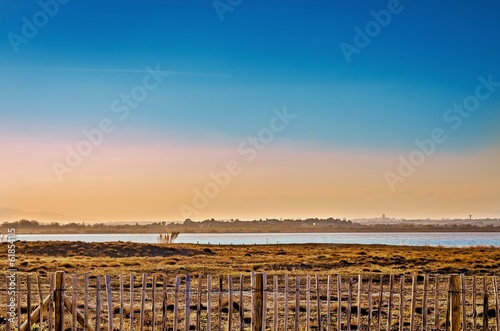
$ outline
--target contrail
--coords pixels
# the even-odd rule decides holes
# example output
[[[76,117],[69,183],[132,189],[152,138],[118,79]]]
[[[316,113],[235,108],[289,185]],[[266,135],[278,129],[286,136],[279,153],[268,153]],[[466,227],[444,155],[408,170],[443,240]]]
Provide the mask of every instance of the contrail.
[[[90,72],[101,72],[130,73],[146,73],[149,71],[142,69],[119,69],[97,68],[60,68],[38,67],[0,67],[0,70],[21,70],[50,71],[67,71]],[[228,74],[212,73],[190,72],[181,71],[161,70],[158,72],[182,75],[207,76],[230,77],[233,76]]]

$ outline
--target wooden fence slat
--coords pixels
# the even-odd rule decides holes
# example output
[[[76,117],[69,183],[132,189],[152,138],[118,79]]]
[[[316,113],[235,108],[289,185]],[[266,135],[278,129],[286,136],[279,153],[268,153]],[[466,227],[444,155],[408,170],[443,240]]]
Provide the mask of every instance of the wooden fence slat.
[[[337,300],[338,304],[337,309],[337,331],[341,331],[342,329],[342,311],[341,307],[342,303],[342,297],[341,286],[342,282],[341,277],[340,275],[337,275]]]
[[[373,312],[373,303],[372,299],[373,283],[372,275],[370,273],[369,277],[368,290],[368,331],[372,330],[371,329],[372,320]]]
[[[99,330],[101,329],[100,325],[101,327],[101,276],[99,275],[97,276],[96,293],[96,323],[95,330]]]
[[[27,326],[27,330],[31,330],[31,312],[32,314],[31,299],[32,294],[31,291],[31,276],[29,273],[26,275],[26,279],[27,297],[27,317],[28,315],[27,322],[28,322]]]
[[[135,277],[134,273],[131,273],[130,276],[130,331],[134,331],[134,289]]]
[[[264,330],[263,327],[263,303],[264,281],[264,275],[261,273],[256,273],[255,276],[255,287],[253,290],[253,295],[252,320],[253,320],[252,327],[252,331],[260,331]]]
[[[392,317],[393,313],[392,308],[393,310],[394,289],[394,274],[390,274],[389,283],[389,293],[388,310],[388,314],[387,329],[388,331],[392,329]]]
[[[113,325],[113,313],[112,294],[111,283],[111,279],[109,275],[105,275],[106,290],[107,298],[108,318],[108,331],[112,331],[114,330]],[[76,307],[74,307],[75,311],[75,316],[76,314]]]
[[[11,307],[11,300],[10,295],[6,295],[5,297],[6,299],[5,303],[6,311],[5,317],[6,327],[6,331],[10,331],[10,319],[9,314]],[[12,277],[7,273],[5,274],[6,284],[6,288],[9,288],[10,286],[11,279],[8,277]],[[15,307],[12,307],[12,309],[15,309]]]
[[[187,275],[186,276],[185,297],[185,331],[189,331],[190,329],[190,294],[191,282],[191,278],[189,274]]]
[[[488,314],[485,312],[488,312],[489,307],[488,302],[489,304],[489,298],[487,284],[487,279],[485,275],[483,278],[484,297],[483,302],[483,331],[488,331],[489,329],[488,324],[489,320],[488,319]]]
[[[353,283],[353,278],[351,277],[349,277],[348,296],[346,320],[347,327],[347,331],[351,331],[351,317],[352,303]]]
[[[405,276],[401,274],[400,279],[400,292],[399,311],[399,331],[403,331],[404,329],[404,311],[405,289]]]
[[[460,313],[461,299],[460,301],[461,296],[460,275],[451,275],[450,280],[450,288],[451,300],[450,315],[451,319],[450,323],[450,327],[451,331],[461,331],[461,318]]]
[[[20,329],[22,324],[21,319],[21,290],[20,284],[21,286],[21,279],[20,281],[21,276],[22,275],[18,274],[16,275],[16,279],[17,299],[17,323],[17,328]]]
[[[218,331],[222,331],[222,311],[223,291],[223,279],[221,274],[219,277],[218,300],[218,321],[217,325]]]
[[[327,331],[331,331],[331,282],[331,275],[328,275],[327,282],[327,317],[326,315],[327,321]]]
[[[77,331],[78,326],[77,317],[77,275],[73,273],[72,278],[72,329],[73,331]]]
[[[377,327],[378,331],[381,331],[381,326],[382,314],[381,316],[382,310],[383,298],[384,288],[383,284],[384,280],[384,276],[382,275],[380,276],[379,285],[380,290],[379,293],[378,308],[377,317],[378,321],[377,319],[378,326]]]
[[[308,274],[306,278],[306,331],[310,331],[310,318],[311,314],[310,310],[311,288],[311,278],[309,274]]]
[[[263,301],[262,315],[263,313],[262,320],[262,329],[265,330],[267,329],[267,312],[268,298],[268,294],[267,292],[268,288],[267,281],[268,281],[266,273],[263,273],[263,298],[262,303]]]
[[[197,331],[201,331],[201,311],[202,291],[202,277],[200,273],[198,276],[198,284],[197,297],[198,295],[197,301],[197,305],[196,310],[197,308],[196,315],[196,329]]]
[[[162,278],[163,282],[163,286],[162,293],[163,291],[162,316],[162,323],[161,330],[163,331],[167,331],[167,314],[168,298],[167,291],[168,293],[167,284],[167,275],[163,273]]]
[[[41,279],[40,274],[37,273],[36,275],[37,285],[39,297],[39,307],[43,307],[44,298],[43,297]],[[44,328],[43,321],[44,323],[43,317],[44,309],[41,309],[39,317],[39,323],[40,327],[39,329],[43,330]],[[8,323],[8,318],[6,322]]]
[[[285,274],[285,287],[284,306],[284,330],[288,330],[288,321],[289,299],[288,297],[289,293],[289,278],[288,274]]]
[[[210,331],[211,331],[211,313],[212,315],[211,308],[211,304],[212,284],[212,275],[208,275],[207,278],[207,330]]]
[[[300,302],[300,276],[296,276],[295,296],[295,317],[294,330],[297,331],[299,330],[299,322]]]
[[[233,280],[231,275],[229,275],[228,278],[228,297],[229,295],[228,302],[228,329],[229,331],[232,330],[232,326],[233,306]]]
[[[51,272],[49,279],[50,284],[49,285],[49,297],[48,318],[48,331],[53,331],[54,326],[53,315],[53,306],[54,298],[55,278],[55,274]],[[87,329],[84,329],[84,331],[87,331]]]
[[[477,288],[476,280],[476,276],[474,275],[472,279],[472,308],[473,324],[472,329],[475,330],[476,330],[477,320],[476,299],[477,301],[476,294],[476,286]]]
[[[440,327],[440,312],[439,301],[440,297],[439,282],[439,275],[436,275],[435,284],[435,293],[434,312],[434,319],[435,321],[434,326],[435,330],[438,330]]]
[[[145,311],[145,298],[146,294],[147,282],[148,277],[147,273],[143,273],[142,280],[141,300],[140,313],[140,323],[139,328],[140,326],[140,331],[144,331]]]
[[[317,307],[317,329],[320,331],[322,330],[322,323],[321,304],[321,300],[320,283],[319,276],[320,275],[316,274],[316,287]]]
[[[120,294],[120,306],[119,327],[119,331],[123,331],[123,323],[124,303],[124,281],[123,274],[120,274],[119,277],[119,284],[120,290],[119,288]]]
[[[462,312],[462,331],[467,331],[467,320],[466,301],[466,291],[465,276],[463,273],[460,276],[461,288],[461,292]]]
[[[357,299],[357,330],[360,330],[361,326],[361,309],[362,283],[362,276],[360,273],[358,276]]]
[[[279,292],[278,283],[278,277],[276,274],[273,279],[273,284],[274,282],[273,289],[273,305],[274,309],[273,324],[273,330],[278,331],[278,305],[278,290]]]
[[[240,308],[239,312],[240,322],[240,331],[244,331],[244,306],[244,277],[242,273],[240,276],[240,292],[239,296],[240,300]]]
[[[428,293],[429,279],[429,275],[426,273],[424,276],[424,285],[423,294],[422,313],[422,325],[423,331],[427,331],[427,324],[428,326],[427,320],[428,316],[427,307]]]
[[[152,283],[152,299],[151,306],[152,304],[151,313],[151,330],[154,331],[156,330],[156,305],[156,291],[157,275],[155,274],[153,274]]]
[[[84,319],[86,321],[88,321],[88,303],[89,283],[89,273],[86,272],[84,275]],[[86,324],[85,322],[84,330],[87,331],[88,329]]]
[[[65,285],[64,284],[64,272],[56,272],[55,300],[55,331],[64,331],[64,301],[63,301]]]
[[[411,304],[410,323],[410,331],[414,331],[415,329],[415,318],[416,310],[417,290],[417,276],[415,273],[412,278],[412,289]]]
[[[176,280],[174,294],[174,309],[173,326],[173,330],[178,330],[179,308],[179,295],[180,281],[180,277],[178,276],[176,276]]]
[[[494,295],[495,297],[495,305],[496,327],[497,331],[500,331],[500,315],[499,304],[498,291],[497,276],[493,276]]]

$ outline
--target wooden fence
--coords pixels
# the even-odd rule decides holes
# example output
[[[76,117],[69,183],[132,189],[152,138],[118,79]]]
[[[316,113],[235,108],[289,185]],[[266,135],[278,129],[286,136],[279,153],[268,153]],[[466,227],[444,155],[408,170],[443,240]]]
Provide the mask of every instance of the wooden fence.
[[[53,330],[57,331],[98,330],[119,331],[180,330],[253,330],[327,330],[366,330],[370,331],[391,330],[397,331],[438,330],[448,331],[467,330],[500,331],[498,286],[496,276],[434,275],[349,275],[312,276],[275,275],[271,277],[262,273],[234,276],[169,276],[165,274],[117,276],[72,275],[58,272],[54,274],[9,274],[0,281],[1,291],[0,330]]]

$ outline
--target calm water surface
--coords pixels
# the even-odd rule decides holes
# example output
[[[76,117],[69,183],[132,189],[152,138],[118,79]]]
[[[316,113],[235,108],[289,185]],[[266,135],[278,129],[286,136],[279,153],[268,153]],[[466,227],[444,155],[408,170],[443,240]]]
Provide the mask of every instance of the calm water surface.
[[[242,244],[249,245],[253,244],[318,243],[374,244],[425,246],[474,246],[483,245],[500,247],[500,233],[274,233],[250,233],[238,234],[218,233],[216,234],[181,234],[175,243],[226,244]],[[92,242],[125,241],[144,243],[157,243],[157,234],[43,234],[23,235],[19,234],[16,239],[30,241],[51,241],[56,240]]]

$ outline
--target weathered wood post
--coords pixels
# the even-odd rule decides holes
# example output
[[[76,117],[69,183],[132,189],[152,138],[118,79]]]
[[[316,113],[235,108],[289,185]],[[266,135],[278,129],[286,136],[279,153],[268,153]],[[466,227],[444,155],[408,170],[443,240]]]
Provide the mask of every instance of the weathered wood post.
[[[54,297],[55,295],[55,331],[63,331],[64,329],[64,277],[65,273],[59,270],[56,274],[56,283]]]
[[[255,273],[255,287],[253,290],[253,301],[252,314],[253,326],[252,331],[262,331],[263,301],[263,273]]]
[[[489,322],[488,315],[487,313],[489,309],[489,304],[488,306],[489,300],[488,289],[487,284],[487,280],[486,275],[483,279],[484,296],[483,301],[483,331],[488,331],[489,329],[489,325],[488,327]]]
[[[449,313],[450,323],[450,331],[461,331],[461,280],[460,275],[453,274],[450,278],[450,282],[449,291],[451,296]]]

